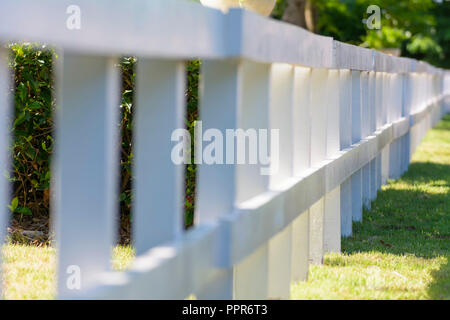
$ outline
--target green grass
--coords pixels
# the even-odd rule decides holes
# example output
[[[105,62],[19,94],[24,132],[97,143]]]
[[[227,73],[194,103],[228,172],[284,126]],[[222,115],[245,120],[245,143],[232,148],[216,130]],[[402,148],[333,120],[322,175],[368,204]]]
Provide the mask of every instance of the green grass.
[[[450,299],[450,268],[449,264],[450,246],[450,117],[448,114],[433,130],[429,131],[414,155],[409,169],[399,180],[391,181],[379,192],[377,200],[373,202],[371,211],[364,211],[364,223],[353,223],[354,235],[342,241],[343,254],[326,254],[323,265],[310,267],[309,280],[292,286],[292,295],[294,299]]]
[[[372,210],[364,212],[364,223],[354,223],[354,236],[343,240],[343,254],[330,254],[325,256],[323,266],[310,266],[309,281],[292,284],[292,298],[297,299],[450,299],[450,268],[449,264],[450,244],[450,116],[446,116],[434,129],[429,132],[415,154],[409,170],[401,179],[389,182],[379,193],[376,201],[372,203]],[[2,295],[7,299],[52,299],[55,295],[55,250],[49,246],[39,247],[26,245],[8,244],[3,249],[5,290]],[[130,265],[134,256],[133,248],[128,247],[116,247],[113,251],[112,267],[117,270],[124,270]]]
[[[56,259],[55,249],[49,246],[39,246],[20,244],[8,244],[3,247],[3,270],[4,274],[3,279],[5,289],[3,295],[3,299],[54,299],[56,292],[56,281],[55,277],[56,263]],[[118,271],[127,269],[131,264],[134,258],[134,249],[130,246],[116,246],[113,250],[111,265],[113,269]]]

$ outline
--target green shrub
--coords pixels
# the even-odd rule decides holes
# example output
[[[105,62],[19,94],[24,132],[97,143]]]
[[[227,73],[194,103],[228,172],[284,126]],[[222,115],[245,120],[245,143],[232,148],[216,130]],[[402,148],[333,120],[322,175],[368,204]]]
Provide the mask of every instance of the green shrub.
[[[55,106],[53,73],[52,64],[57,57],[54,51],[42,46],[34,44],[13,44],[9,46],[12,54],[11,65],[14,71],[14,80],[15,112],[13,128],[13,174],[12,178],[14,194],[10,209],[22,219],[24,215],[32,217],[48,217],[49,213],[50,177],[51,159],[53,144],[53,114]],[[121,133],[120,155],[121,175],[120,193],[121,235],[122,242],[128,242],[130,232],[129,221],[132,202],[132,165],[133,161],[132,142],[133,106],[135,78],[135,69],[136,57],[122,57],[119,66],[122,72],[122,91],[120,127]],[[187,113],[186,126],[193,136],[194,121],[198,118],[197,106],[198,102],[198,85],[200,61],[196,60],[187,63],[187,86],[186,93]],[[185,202],[186,218],[186,227],[192,225],[195,205],[195,165],[189,165],[186,169],[186,198]]]
[[[11,205],[14,212],[23,215],[38,215],[47,214],[49,207],[50,168],[50,158],[53,146],[53,122],[52,113],[54,108],[52,68],[52,62],[55,56],[54,52],[43,47],[27,44],[11,44],[10,48],[12,52],[11,64],[14,71],[14,88],[15,92],[14,99],[15,103],[13,129],[13,175],[12,179],[14,187],[13,200]]]

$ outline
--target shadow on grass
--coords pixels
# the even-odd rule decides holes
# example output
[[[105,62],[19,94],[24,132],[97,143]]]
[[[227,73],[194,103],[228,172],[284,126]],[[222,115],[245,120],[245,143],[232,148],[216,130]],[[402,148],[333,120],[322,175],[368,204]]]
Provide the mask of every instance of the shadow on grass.
[[[450,165],[440,164],[429,162],[416,162],[411,165],[408,171],[399,180],[389,181],[388,186],[378,193],[378,199],[372,203],[372,210],[364,210],[364,223],[353,223],[354,232],[352,237],[343,240],[342,245],[343,251],[349,253],[374,251],[402,256],[407,255],[413,255],[419,258],[430,259],[441,257],[446,257],[446,263],[440,265],[440,269],[430,273],[433,279],[428,289],[429,296],[433,299],[450,299],[450,268],[449,264],[450,246]]]
[[[450,300],[450,262],[448,256],[446,264],[441,265],[440,269],[435,271],[431,273],[433,280],[428,289],[428,292],[431,298],[437,300]]]

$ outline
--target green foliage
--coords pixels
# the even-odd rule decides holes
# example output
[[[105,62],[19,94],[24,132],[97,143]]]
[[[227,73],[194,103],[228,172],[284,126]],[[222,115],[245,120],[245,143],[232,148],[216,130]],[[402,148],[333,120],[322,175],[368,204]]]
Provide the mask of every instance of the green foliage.
[[[187,64],[187,80],[188,82],[186,94],[187,106],[187,110],[186,127],[190,133],[192,145],[191,146],[191,164],[186,165],[185,189],[185,225],[188,227],[192,225],[194,221],[195,198],[196,188],[196,166],[194,163],[195,150],[193,145],[194,127],[195,123],[198,119],[198,103],[199,99],[198,94],[201,60],[194,60]]]
[[[401,50],[401,55],[427,61],[437,66],[444,67],[450,67],[450,19],[450,1],[416,0],[310,0],[314,3],[318,13],[317,29],[319,34],[330,36],[340,41],[375,49],[386,49],[397,48]],[[381,10],[381,30],[369,30],[364,22],[370,16],[366,11],[370,5],[378,5]],[[272,15],[278,19],[282,16],[287,0],[279,0],[277,4],[278,11]]]
[[[12,54],[11,65],[15,73],[14,81],[15,113],[13,128],[14,141],[13,148],[13,174],[10,180],[14,182],[14,197],[9,207],[12,212],[20,215],[35,216],[39,215],[48,216],[49,206],[51,157],[53,145],[53,115],[55,107],[55,101],[53,91],[53,61],[57,58],[54,52],[36,44],[11,44],[10,49]],[[122,226],[126,226],[127,237],[129,233],[129,219],[132,203],[132,186],[133,176],[132,172],[133,156],[132,142],[134,91],[136,74],[135,69],[136,57],[122,57],[118,66],[122,72],[122,88],[120,128],[121,133],[120,150],[121,181],[119,198]],[[196,60],[187,63],[187,86],[186,93],[187,111],[186,126],[193,136],[194,122],[198,119],[198,89],[200,61]],[[185,201],[186,219],[186,226],[192,225],[195,205],[195,194],[196,166],[193,164],[186,167],[186,197]]]
[[[286,7],[287,6],[287,2],[284,0],[277,0],[276,4],[271,14],[271,17],[275,19],[282,19],[283,14]]]
[[[12,53],[11,66],[14,71],[14,87],[15,117],[13,123],[13,175],[11,179],[14,184],[14,198],[10,208],[16,213],[26,215],[48,213],[49,203],[50,171],[50,157],[53,147],[53,121],[52,114],[54,107],[54,99],[52,95],[53,86],[52,71],[52,65],[55,54],[43,46],[28,44],[13,44],[9,46]]]

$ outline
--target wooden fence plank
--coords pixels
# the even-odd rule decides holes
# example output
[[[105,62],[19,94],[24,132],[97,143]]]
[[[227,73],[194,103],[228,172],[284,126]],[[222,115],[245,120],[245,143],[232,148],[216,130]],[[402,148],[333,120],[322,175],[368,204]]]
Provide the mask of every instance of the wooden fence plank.
[[[201,90],[201,96],[199,112],[199,118],[202,122],[202,128],[203,132],[209,129],[218,130],[223,133],[228,129],[236,129],[238,125],[238,113],[240,109],[240,92],[241,88],[240,61],[225,60],[223,61],[204,61],[201,69],[202,75],[200,86]],[[202,225],[215,224],[220,217],[231,214],[235,208],[236,200],[236,169],[233,164],[215,165],[209,165],[203,162],[197,166],[197,195],[195,216],[197,224]],[[195,293],[199,299],[233,299],[234,268],[221,269],[217,277],[211,280],[209,284]],[[201,150],[197,146],[196,157],[202,155]],[[225,252],[217,252],[219,260]],[[236,162],[234,154],[232,163]]]
[[[177,159],[171,159],[172,148],[177,144],[181,143],[178,136],[173,137],[172,133],[177,129],[184,129],[185,107],[185,70],[184,63],[176,61],[139,59],[137,64],[136,101],[135,105],[134,156],[135,160],[134,175],[134,193],[133,231],[136,254],[141,254],[153,247],[176,239],[182,234],[184,227],[184,163],[173,163],[174,160],[178,162],[183,158],[177,153]],[[171,136],[174,140],[170,143]]]
[[[361,139],[362,131],[361,133],[362,128],[361,99],[361,72],[353,70],[352,73],[352,144],[359,143]],[[352,217],[353,221],[362,221],[362,169],[358,169],[351,177],[352,199]]]
[[[351,70],[340,70],[340,116],[340,149],[343,150],[350,147],[352,143],[352,74]],[[341,185],[340,207],[341,217],[341,236],[350,236],[352,233],[352,202],[351,179],[349,176]]]
[[[10,91],[11,83],[11,72],[8,67],[7,50],[0,47],[0,172],[2,173],[0,177],[0,247],[3,245],[7,227],[9,221],[10,211],[7,205],[10,203],[11,194],[10,193],[10,182],[5,176],[4,172],[10,172],[10,150],[9,152],[10,137],[11,105],[11,95]],[[0,251],[0,279],[2,279],[2,255]],[[2,284],[0,284],[0,298],[2,293]]]
[[[266,130],[269,126],[269,113],[270,65],[246,61],[241,62],[240,74],[241,78],[240,87],[240,103],[238,122],[238,128],[245,130]],[[246,258],[234,267],[234,299],[267,299],[268,289],[268,245],[266,242]],[[262,174],[261,169],[268,166],[260,163],[251,164],[248,162],[245,164],[236,164],[236,172],[237,204],[244,202],[267,191],[269,186],[269,176]],[[246,146],[246,150],[250,150],[254,146],[250,146],[249,143],[259,143],[249,139]],[[264,138],[259,135],[258,140]],[[271,137],[269,131],[267,138]]]
[[[328,84],[327,88],[328,92],[327,101],[327,159],[332,159],[338,155],[340,150],[340,91],[341,87],[339,83],[340,81],[340,74],[339,70],[328,70]],[[323,228],[324,238],[324,252],[340,252],[341,248],[341,242],[340,193],[341,193],[339,185],[330,192],[325,195],[324,204],[324,224]]]
[[[293,125],[294,95],[293,91],[294,85],[294,66],[285,64],[272,64],[270,90],[270,113],[269,120],[270,130],[279,130],[279,167],[278,171],[270,176],[270,190],[278,190],[284,186],[288,179],[293,176],[293,150],[294,142]],[[272,299],[287,299],[290,297],[291,263],[291,256],[292,226],[290,225],[273,237],[268,243],[268,297]],[[275,150],[272,150],[273,157]]]
[[[60,297],[74,294],[79,290],[83,290],[95,283],[98,274],[109,269],[111,249],[115,239],[117,209],[119,161],[118,152],[118,119],[120,99],[119,74],[115,59],[111,58],[66,54],[62,58],[62,65],[58,64],[59,70],[58,84],[60,88],[56,121],[56,147],[54,164],[55,182],[55,199],[54,206],[56,238],[58,257],[58,291]]]

